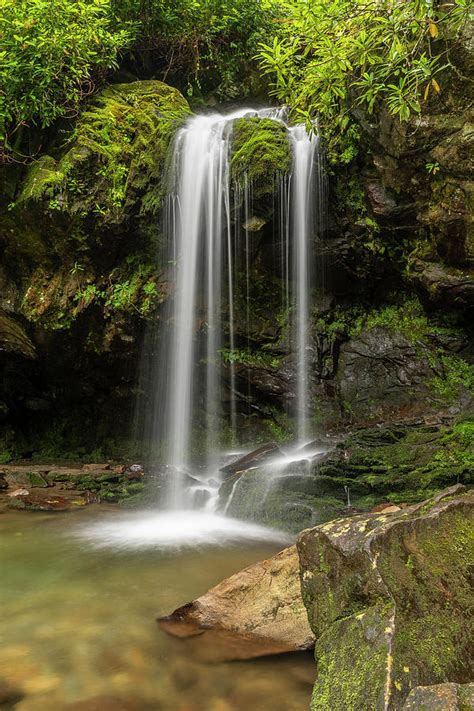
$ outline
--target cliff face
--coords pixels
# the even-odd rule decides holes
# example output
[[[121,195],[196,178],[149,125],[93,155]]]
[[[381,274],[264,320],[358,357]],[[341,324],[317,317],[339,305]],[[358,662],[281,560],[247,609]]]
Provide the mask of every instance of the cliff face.
[[[175,132],[191,111],[178,91],[155,80],[110,86],[96,97],[72,129],[59,130],[43,156],[29,167],[8,167],[1,176],[6,199],[0,213],[0,421],[0,457],[82,455],[99,448],[104,455],[127,453],[136,389],[140,347],[147,321],[154,317],[171,290],[165,266],[156,260],[162,238],[159,216],[163,193],[167,150]],[[325,266],[312,327],[312,384],[316,421],[324,429],[392,422],[439,421],[463,415],[471,409],[472,356],[468,330],[474,294],[471,161],[473,136],[470,88],[463,78],[473,59],[467,47],[458,55],[459,63],[421,117],[403,126],[382,113],[372,125],[362,114],[363,144],[358,160],[349,167],[334,167],[329,174],[329,227],[317,250]],[[252,238],[256,246],[252,278],[252,354],[242,351],[236,355],[237,377],[249,378],[254,416],[248,426],[280,438],[287,434],[285,410],[292,399],[294,363],[281,344],[282,323],[276,323],[271,298],[278,287],[262,256],[272,223],[271,173],[288,170],[288,155],[279,128],[257,120],[236,125],[232,169],[234,178],[250,169],[256,186]]]

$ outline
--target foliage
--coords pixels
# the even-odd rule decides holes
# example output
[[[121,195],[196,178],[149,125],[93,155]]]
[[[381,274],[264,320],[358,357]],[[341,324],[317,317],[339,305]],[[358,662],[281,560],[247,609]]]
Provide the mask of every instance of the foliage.
[[[11,157],[24,125],[36,124],[45,128],[61,117],[75,115],[82,100],[94,91],[97,82],[107,70],[117,67],[119,52],[130,43],[134,32],[130,23],[114,24],[110,11],[109,0],[0,0],[0,158]]]
[[[241,97],[252,91],[252,80],[259,79],[253,59],[257,51],[259,41],[269,34],[273,15],[271,2],[259,0],[111,0],[112,10],[125,22],[132,21],[138,24],[138,37],[132,51],[132,59],[142,60],[145,65],[151,55],[156,72],[156,63],[162,67],[164,81],[171,77],[191,98],[214,89],[220,99]]]
[[[153,278],[153,267],[140,264],[127,280],[113,281],[107,286],[102,287],[95,283],[88,284],[85,288],[79,290],[74,296],[74,300],[79,305],[72,311],[75,315],[92,304],[103,303],[105,315],[112,315],[117,311],[128,312],[134,311],[145,317],[163,297],[159,293],[157,286]],[[117,279],[117,275],[112,273],[110,276]]]
[[[276,369],[280,362],[280,358],[267,352],[261,351],[252,351],[249,349],[236,349],[232,350],[228,349],[221,349],[220,354],[225,363],[236,363],[251,366],[260,366],[265,368]]]
[[[317,0],[281,0],[281,21],[272,43],[261,43],[259,54],[262,68],[271,78],[277,99],[289,104],[296,118],[312,122],[318,115],[330,147],[330,155],[334,161],[349,162],[356,154],[359,135],[353,117],[356,111],[362,109],[370,115],[383,106],[401,121],[407,121],[411,115],[420,113],[423,102],[440,93],[442,86],[440,74],[450,63],[449,49],[460,36],[469,18],[470,0],[454,0],[450,5],[434,3],[430,0]]]

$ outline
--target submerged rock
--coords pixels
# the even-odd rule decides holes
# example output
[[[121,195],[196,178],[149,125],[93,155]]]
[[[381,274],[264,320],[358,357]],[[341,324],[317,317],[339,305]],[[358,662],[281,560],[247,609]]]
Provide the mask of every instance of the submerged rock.
[[[200,657],[210,661],[244,659],[266,655],[310,649],[314,642],[301,596],[298,558],[295,546],[291,546],[273,557],[255,564],[223,581],[196,600],[177,609],[169,616],[159,618],[158,622],[165,631],[175,636],[185,638],[195,638],[196,651]]]
[[[457,683],[467,683],[472,676],[469,611],[473,602],[468,571],[474,562],[473,493],[455,485],[430,500],[391,514],[368,514],[337,520],[303,532],[297,542],[301,568],[302,593],[316,641],[315,652],[317,675],[311,705],[312,711],[327,711],[334,708],[350,711],[399,710],[413,687],[439,683],[449,679]]]

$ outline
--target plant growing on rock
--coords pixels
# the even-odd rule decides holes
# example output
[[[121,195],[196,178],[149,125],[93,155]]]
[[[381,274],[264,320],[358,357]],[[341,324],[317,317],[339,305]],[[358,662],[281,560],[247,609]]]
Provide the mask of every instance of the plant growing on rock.
[[[402,122],[421,112],[422,103],[442,91],[441,71],[450,65],[450,50],[461,37],[470,16],[470,0],[456,0],[448,5],[434,3],[430,0],[384,1],[346,0],[284,0],[280,3],[282,18],[272,43],[262,43],[260,47],[261,66],[273,83],[273,91],[279,100],[289,104],[295,117],[310,122],[319,114],[325,135],[329,140],[333,159],[348,163],[356,154],[359,131],[353,119],[354,115],[362,110],[370,115],[382,106]]]

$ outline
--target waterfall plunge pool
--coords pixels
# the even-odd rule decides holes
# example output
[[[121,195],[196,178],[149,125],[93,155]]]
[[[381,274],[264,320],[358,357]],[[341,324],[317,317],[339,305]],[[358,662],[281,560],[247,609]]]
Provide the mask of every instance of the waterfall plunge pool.
[[[171,638],[158,628],[155,618],[200,595],[222,579],[256,561],[274,555],[285,543],[260,527],[206,514],[188,520],[199,547],[182,546],[189,540],[182,517],[164,514],[169,524],[158,534],[158,514],[142,513],[140,518],[99,506],[73,513],[46,513],[4,512],[0,517],[0,551],[2,624],[0,631],[0,678],[25,695],[13,708],[17,711],[95,711],[219,711],[303,711],[308,705],[314,673],[313,655],[304,653],[240,662],[209,664],[199,661],[184,640]],[[147,530],[155,542],[141,546]],[[126,537],[131,547],[123,545]]]

